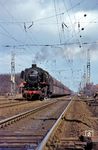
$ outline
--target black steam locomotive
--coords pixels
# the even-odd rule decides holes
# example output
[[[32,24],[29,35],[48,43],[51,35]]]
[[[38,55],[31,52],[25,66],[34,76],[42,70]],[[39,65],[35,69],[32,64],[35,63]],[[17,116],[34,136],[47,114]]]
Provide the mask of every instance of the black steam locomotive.
[[[55,79],[46,71],[36,66],[36,64],[32,64],[32,67],[30,68],[25,69],[25,71],[22,71],[21,74],[21,78],[23,79],[22,88],[22,94],[24,98],[31,99],[35,99],[33,98],[39,99],[43,99],[48,97],[57,96],[69,95],[71,94],[71,90],[70,90],[60,82]]]

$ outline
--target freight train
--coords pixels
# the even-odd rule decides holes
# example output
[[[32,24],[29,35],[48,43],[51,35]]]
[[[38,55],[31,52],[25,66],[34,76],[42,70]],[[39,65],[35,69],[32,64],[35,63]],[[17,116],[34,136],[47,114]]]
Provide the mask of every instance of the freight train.
[[[60,82],[54,78],[46,71],[41,68],[40,68],[36,66],[38,65],[34,64],[33,63],[31,68],[28,68],[21,72],[22,85],[23,85],[22,88],[22,96],[27,99],[29,100],[34,99],[41,99],[41,100],[45,98],[56,96],[60,96],[69,95],[71,94],[71,90],[69,89]]]

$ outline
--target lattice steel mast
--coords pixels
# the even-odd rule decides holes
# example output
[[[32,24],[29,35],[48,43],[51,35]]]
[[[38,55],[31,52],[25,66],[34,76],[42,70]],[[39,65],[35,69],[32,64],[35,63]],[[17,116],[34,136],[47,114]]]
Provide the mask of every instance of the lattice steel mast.
[[[15,54],[12,50],[11,55],[11,95],[15,95]]]
[[[90,84],[90,50],[88,48],[87,53],[87,84]]]

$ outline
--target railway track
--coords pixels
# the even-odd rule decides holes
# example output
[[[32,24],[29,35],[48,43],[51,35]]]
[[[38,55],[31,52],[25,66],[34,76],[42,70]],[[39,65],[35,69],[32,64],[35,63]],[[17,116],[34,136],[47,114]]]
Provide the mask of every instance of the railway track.
[[[19,101],[18,102],[14,102],[13,104],[13,102],[6,104],[4,104],[0,105],[0,120],[5,119],[8,117],[10,117],[19,113],[21,113],[28,110],[38,106],[40,105],[44,105],[42,104],[47,102],[43,101],[44,102],[39,101],[28,101],[30,102],[26,101],[21,101],[23,102]]]
[[[64,110],[66,106],[69,102],[69,99],[68,101],[60,100],[53,100],[52,102],[48,102],[48,104],[44,104],[44,105],[31,110],[25,112],[14,116],[1,121],[0,122],[0,148],[3,148],[1,149],[8,147],[10,148],[10,150],[14,149],[16,150],[16,149],[20,150],[21,149],[23,150],[28,149],[31,147],[35,149],[39,144],[42,140],[46,134],[50,129],[56,121],[57,119],[60,115],[62,111],[63,110]]]
[[[60,116],[54,125],[44,138],[43,140],[37,148],[36,150],[43,150],[47,149],[47,144],[48,146],[48,150],[50,148],[51,150],[51,146],[53,143],[52,144],[53,139],[52,139],[55,135],[56,131],[59,127],[60,123],[61,125],[62,119],[65,115],[65,114],[70,106],[72,102],[72,99],[66,108]],[[54,143],[54,148],[56,148],[55,144]],[[51,144],[50,142],[51,140]],[[49,144],[48,145],[48,143],[49,143]]]
[[[3,108],[3,109],[6,108],[15,106],[20,105],[27,104],[28,102],[27,101],[21,102],[17,101],[19,102],[9,102],[11,103],[7,102],[9,103],[4,103],[0,104],[0,109]],[[29,103],[30,103],[30,102],[29,101]]]
[[[3,99],[5,100],[0,100],[0,105],[3,104],[8,104],[13,102],[13,103],[17,101],[13,100]]]
[[[8,118],[0,121],[0,128],[4,127],[5,126],[9,125],[14,122],[26,117],[27,116],[33,114],[31,113],[36,113],[37,111],[41,111],[40,110],[45,108],[49,106],[49,105],[53,105],[52,104],[57,102],[56,100],[55,102],[51,102],[40,107],[27,111],[14,116]]]
[[[86,122],[82,122],[82,118],[81,119],[76,117],[76,119],[74,119],[76,115],[78,116],[78,114],[74,114],[76,109],[76,113],[77,113],[77,105],[80,103],[80,107],[82,103],[79,102],[80,100],[75,98],[74,97],[72,101],[70,101],[70,102],[66,108],[60,116],[54,125],[44,138],[37,148],[35,149],[38,150],[53,150],[51,149],[58,150],[65,150],[63,149],[70,150],[85,150],[86,146],[88,150],[92,150],[89,148],[88,147],[92,145],[92,139],[89,137],[85,137],[85,135],[81,136],[79,136],[81,132],[81,127],[80,129],[79,126],[79,121],[82,128],[82,124],[85,124],[84,128],[85,128],[85,126],[87,131],[88,129],[89,124],[86,124]],[[66,119],[67,116],[67,118],[69,117],[71,119]],[[85,129],[82,129],[83,130],[85,131]],[[74,101],[75,99],[75,103]],[[90,128],[89,130],[91,130]],[[84,118],[83,120],[84,121]]]

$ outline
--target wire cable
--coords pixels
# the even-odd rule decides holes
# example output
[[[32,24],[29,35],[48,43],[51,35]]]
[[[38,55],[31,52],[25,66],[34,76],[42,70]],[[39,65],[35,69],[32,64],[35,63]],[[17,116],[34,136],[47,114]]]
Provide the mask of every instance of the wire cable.
[[[59,27],[59,23],[56,10],[56,1],[54,0],[54,5],[55,15],[57,23],[58,34],[60,43],[61,45],[61,37]]]

